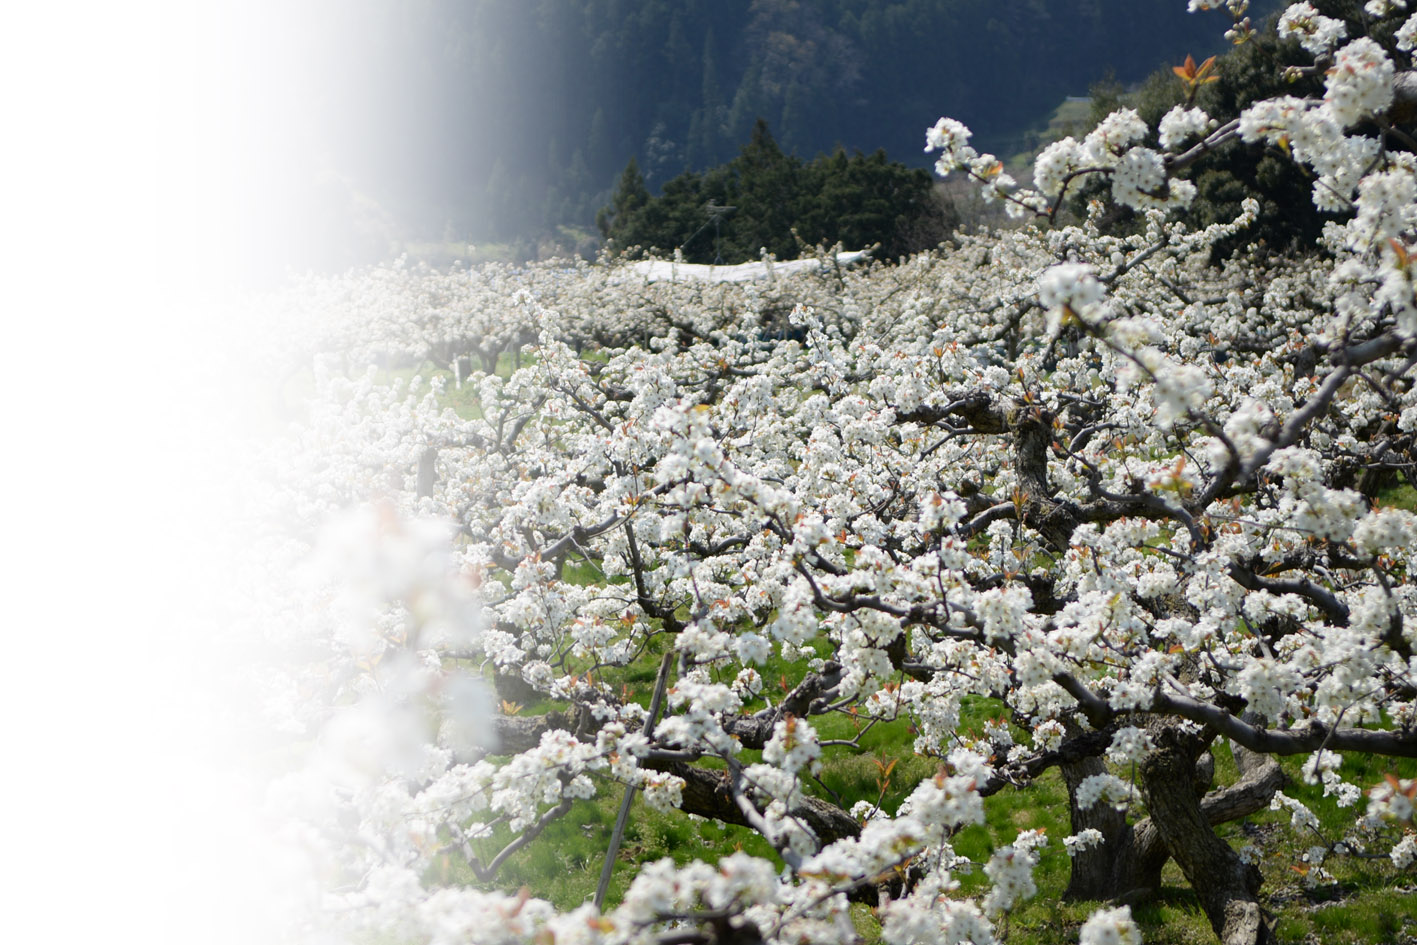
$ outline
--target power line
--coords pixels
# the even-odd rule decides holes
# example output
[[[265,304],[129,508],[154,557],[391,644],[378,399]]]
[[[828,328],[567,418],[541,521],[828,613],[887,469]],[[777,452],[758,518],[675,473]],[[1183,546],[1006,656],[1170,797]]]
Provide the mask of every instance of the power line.
[[[721,222],[724,217],[738,209],[734,206],[716,204],[716,199],[710,198],[704,208],[708,218],[691,236],[682,243],[678,249],[682,251],[688,244],[711,224],[715,227],[715,257],[714,264],[719,266],[723,262],[721,252]]]

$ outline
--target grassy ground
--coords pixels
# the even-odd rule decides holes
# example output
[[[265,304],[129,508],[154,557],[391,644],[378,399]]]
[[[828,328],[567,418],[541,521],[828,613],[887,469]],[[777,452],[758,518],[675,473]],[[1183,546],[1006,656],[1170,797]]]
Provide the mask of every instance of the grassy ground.
[[[437,377],[445,382],[440,402],[443,406],[451,408],[464,420],[482,419],[482,413],[477,394],[478,388],[476,382],[470,383],[464,377],[464,383],[458,385],[451,370],[440,368],[430,361],[426,361],[416,367],[406,367],[383,370],[379,376],[381,383],[390,383],[396,380],[408,383],[416,376],[422,379],[421,390],[426,392],[428,383]],[[503,378],[508,378],[518,365],[516,354],[504,351],[498,358],[496,373]],[[520,360],[520,366],[531,364],[531,355],[524,354]]]
[[[1378,500],[1381,506],[1403,509],[1417,512],[1417,489],[1405,483],[1401,483],[1390,487],[1379,493]]]

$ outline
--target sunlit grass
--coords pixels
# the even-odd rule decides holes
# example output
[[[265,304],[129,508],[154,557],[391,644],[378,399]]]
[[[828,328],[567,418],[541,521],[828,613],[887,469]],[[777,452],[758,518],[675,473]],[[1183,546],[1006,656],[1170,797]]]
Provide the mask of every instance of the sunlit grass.
[[[1417,488],[1404,482],[1389,487],[1378,493],[1378,503],[1383,507],[1403,509],[1409,511],[1417,512]]]

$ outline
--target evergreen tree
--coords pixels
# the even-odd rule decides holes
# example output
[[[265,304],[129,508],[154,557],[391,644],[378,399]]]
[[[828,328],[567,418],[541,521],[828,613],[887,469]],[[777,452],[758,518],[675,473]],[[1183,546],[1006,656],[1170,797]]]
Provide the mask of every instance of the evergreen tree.
[[[632,231],[637,217],[651,201],[651,196],[640,173],[636,159],[631,157],[620,178],[612,195],[611,205],[597,212],[596,223],[606,239],[616,238],[620,234]]]
[[[702,174],[687,172],[665,183],[660,197],[650,197],[633,161],[626,169],[609,206],[598,215],[602,232],[619,251],[635,247],[667,254],[679,249],[688,261],[734,263],[756,259],[764,249],[780,258],[795,258],[800,244],[829,245],[839,242],[856,249],[879,244],[882,258],[891,259],[938,244],[959,221],[937,196],[929,173],[888,161],[884,151],[848,156],[842,148],[806,164],[780,150],[766,123],[759,120],[749,141],[732,161]]]
[[[802,182],[799,161],[784,154],[775,141],[765,121],[760,118],[755,123],[750,141],[731,164],[738,182],[737,199],[739,210],[734,221],[732,245],[738,256],[755,259],[763,248],[781,258],[796,256],[796,244],[792,235],[799,188]]]

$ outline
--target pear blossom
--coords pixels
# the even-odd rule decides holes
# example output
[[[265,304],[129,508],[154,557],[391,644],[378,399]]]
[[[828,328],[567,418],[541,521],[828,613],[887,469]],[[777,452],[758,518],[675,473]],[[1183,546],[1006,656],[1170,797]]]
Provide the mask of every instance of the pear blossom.
[[[1346,36],[1346,27],[1343,21],[1322,15],[1308,2],[1292,3],[1285,11],[1278,22],[1278,34],[1281,38],[1298,40],[1307,51],[1316,56],[1321,55],[1329,51]]]
[[[1125,905],[1117,908],[1101,910],[1093,915],[1084,923],[1079,936],[1079,945],[1141,945],[1142,939],[1140,932],[1131,916],[1130,907]]]

